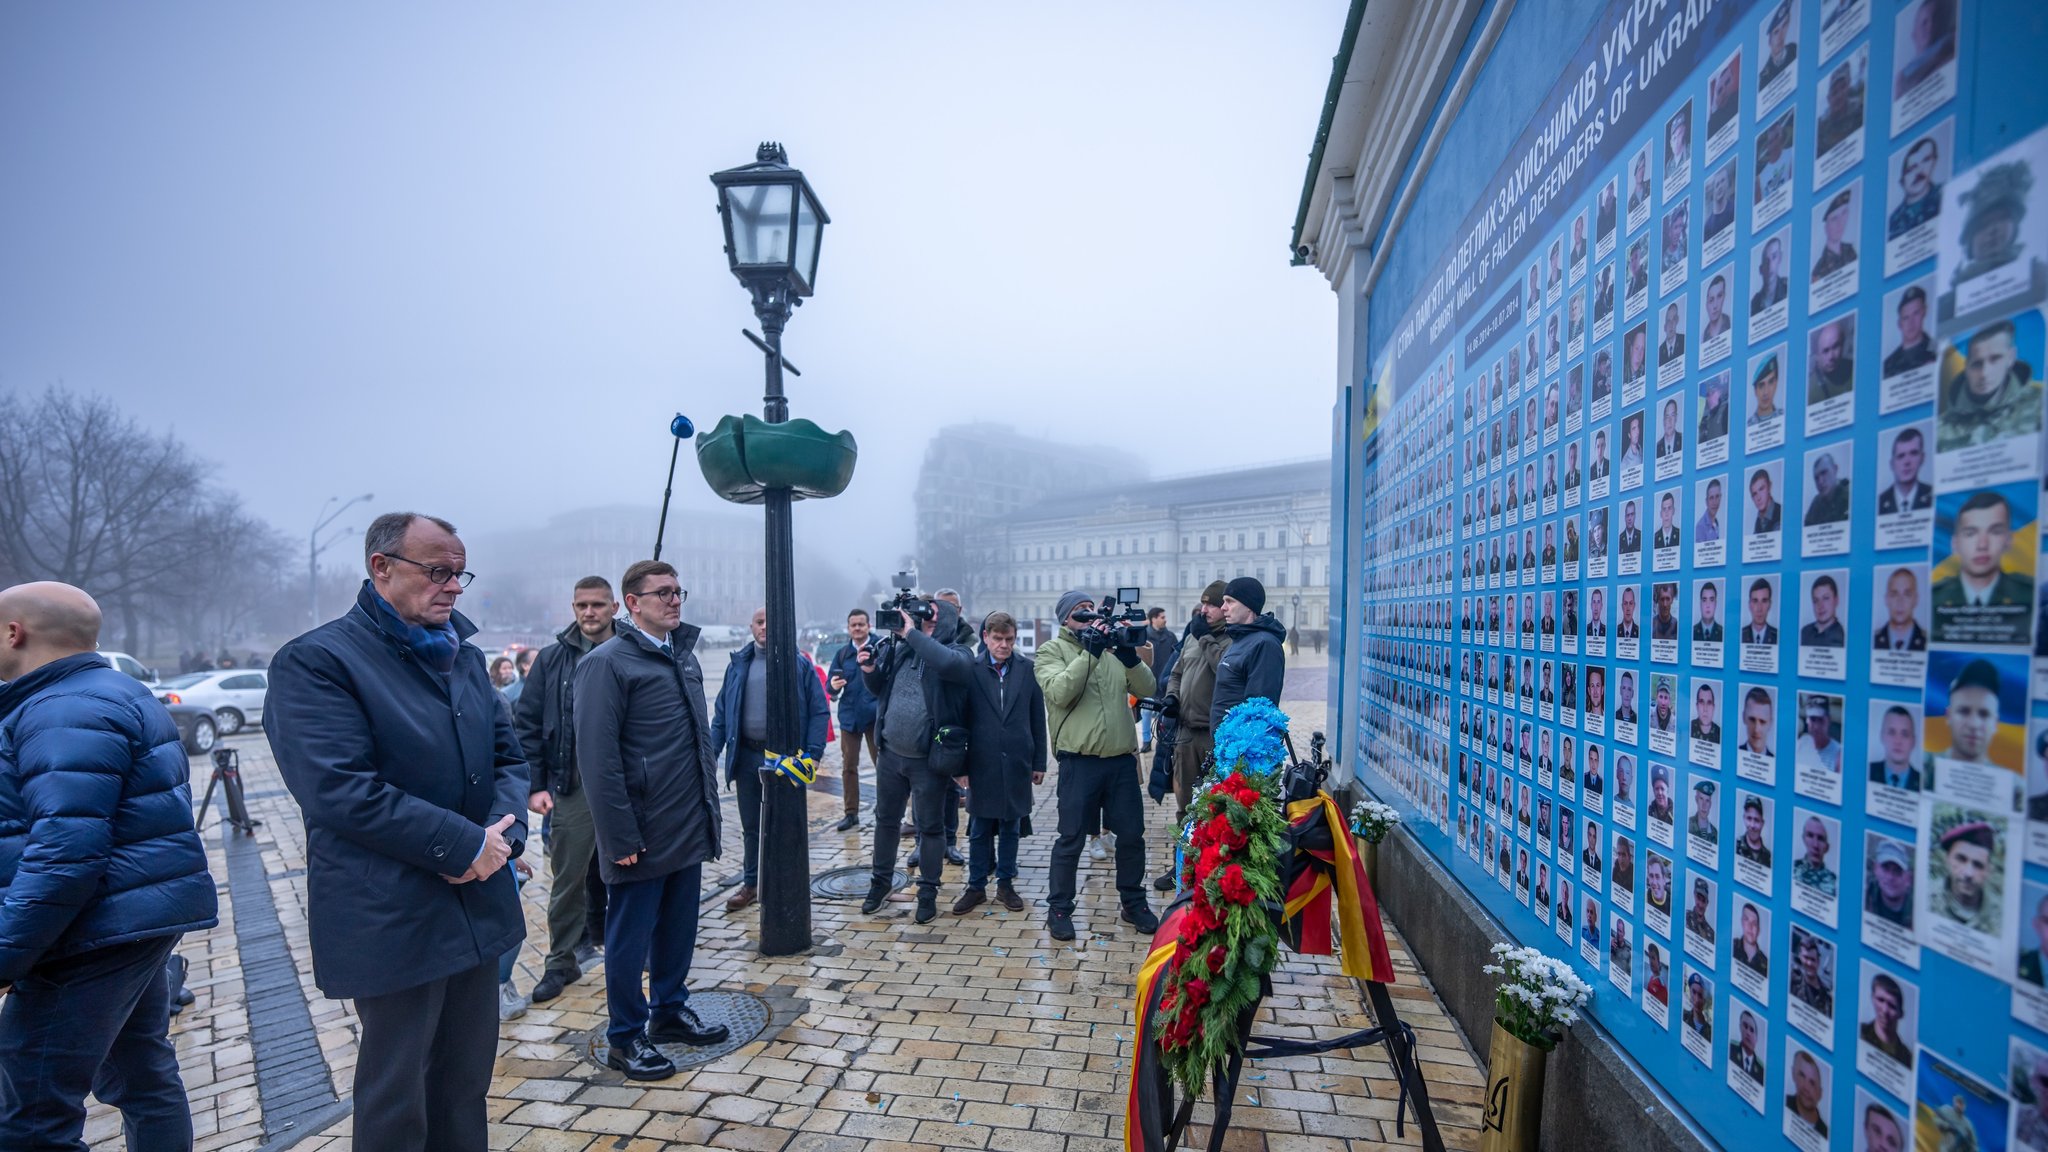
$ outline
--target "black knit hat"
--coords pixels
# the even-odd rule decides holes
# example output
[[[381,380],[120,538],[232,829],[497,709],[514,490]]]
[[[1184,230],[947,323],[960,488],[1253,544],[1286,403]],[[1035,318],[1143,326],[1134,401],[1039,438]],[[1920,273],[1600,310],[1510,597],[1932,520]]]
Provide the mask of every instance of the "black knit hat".
[[[1266,598],[1265,590],[1261,582],[1251,577],[1240,576],[1228,582],[1225,589],[1226,596],[1239,602],[1255,613],[1262,613]]]

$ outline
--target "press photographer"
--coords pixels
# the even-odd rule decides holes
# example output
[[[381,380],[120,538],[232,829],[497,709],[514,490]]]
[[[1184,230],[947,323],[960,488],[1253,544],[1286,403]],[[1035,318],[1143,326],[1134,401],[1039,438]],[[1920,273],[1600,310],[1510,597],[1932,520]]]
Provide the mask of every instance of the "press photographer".
[[[927,601],[910,592],[915,576],[898,573],[898,595],[877,611],[877,628],[891,635],[857,652],[864,681],[880,707],[875,833],[872,881],[861,911],[869,916],[879,911],[891,888],[898,842],[898,824],[909,802],[917,829],[919,872],[915,922],[925,924],[937,917],[936,897],[943,865],[945,805],[953,799],[953,777],[964,774],[966,742],[960,718],[973,669],[972,648],[956,642],[959,610],[946,601]]]
[[[1063,628],[1037,652],[1034,674],[1045,695],[1053,746],[1061,767],[1058,782],[1058,836],[1052,852],[1048,901],[1048,927],[1055,940],[1072,940],[1078,860],[1088,832],[1103,825],[1116,836],[1116,879],[1124,920],[1149,936],[1159,924],[1145,897],[1142,802],[1135,753],[1140,741],[1127,698],[1152,696],[1157,682],[1147,662],[1144,613],[1135,610],[1136,589],[1106,602],[1098,613],[1094,599],[1077,590],[1063,594],[1055,607]],[[1121,610],[1119,599],[1134,606]]]

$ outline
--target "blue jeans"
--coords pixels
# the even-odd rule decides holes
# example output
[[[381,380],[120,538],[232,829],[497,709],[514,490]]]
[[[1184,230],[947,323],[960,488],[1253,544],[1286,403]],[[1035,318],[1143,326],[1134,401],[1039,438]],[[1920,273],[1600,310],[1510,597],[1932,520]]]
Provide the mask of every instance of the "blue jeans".
[[[169,991],[165,967],[178,938],[165,936],[106,947],[39,965],[17,983],[0,1007],[0,1146],[12,1150],[81,1149],[87,1091],[122,1111],[127,1147],[152,1152],[189,1152],[194,1141],[190,1110],[173,1045],[168,1039]]]
[[[1153,740],[1153,713],[1149,710],[1140,710],[1141,738],[1144,744],[1151,744]]]
[[[521,945],[515,945],[501,956],[498,968],[499,983],[504,984],[512,979]],[[523,886],[523,879],[518,871],[509,862],[504,866],[512,872],[516,896]]]
[[[650,1017],[650,997],[642,988],[640,974],[647,971],[653,1012],[672,1019],[688,1002],[687,980],[693,960],[702,890],[701,863],[655,879],[610,885],[605,937],[607,998],[611,1021],[607,1032],[610,1043],[617,1047],[644,1033]]]
[[[1007,883],[1017,877],[1017,853],[1022,821],[1018,819],[1001,819],[986,817],[969,817],[969,878],[966,885],[971,889],[984,889],[992,871],[998,882]]]

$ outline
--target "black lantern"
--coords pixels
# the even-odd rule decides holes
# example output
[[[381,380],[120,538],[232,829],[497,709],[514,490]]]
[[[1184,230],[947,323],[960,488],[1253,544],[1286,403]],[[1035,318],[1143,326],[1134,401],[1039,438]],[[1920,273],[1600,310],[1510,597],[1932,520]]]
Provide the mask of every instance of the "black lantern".
[[[813,294],[822,228],[830,220],[803,174],[790,166],[781,144],[767,141],[758,147],[756,162],[713,174],[711,179],[718,189],[726,252],[732,273],[750,288],[786,285],[790,295],[799,298]]]

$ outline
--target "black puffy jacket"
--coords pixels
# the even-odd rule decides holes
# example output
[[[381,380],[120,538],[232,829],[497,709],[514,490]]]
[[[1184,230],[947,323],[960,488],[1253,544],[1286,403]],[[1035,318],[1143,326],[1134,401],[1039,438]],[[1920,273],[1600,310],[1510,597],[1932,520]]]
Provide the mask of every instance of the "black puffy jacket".
[[[209,928],[217,923],[216,891],[193,821],[188,762],[174,721],[144,685],[109,666],[98,653],[83,653],[54,661],[0,688],[0,983],[21,979],[35,964],[115,944]]]
[[[1227,625],[1226,632],[1232,641],[1215,668],[1215,685],[1210,706],[1210,716],[1214,726],[1219,728],[1229,709],[1249,699],[1264,698],[1277,705],[1284,685],[1285,651],[1281,644],[1287,632],[1271,614],[1264,614],[1247,623]]]

